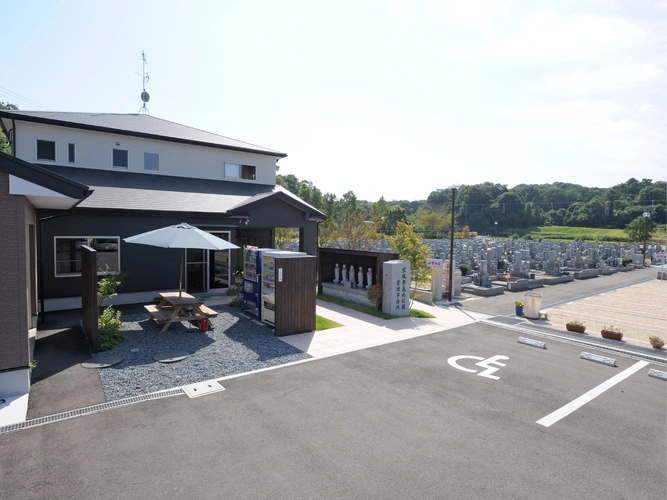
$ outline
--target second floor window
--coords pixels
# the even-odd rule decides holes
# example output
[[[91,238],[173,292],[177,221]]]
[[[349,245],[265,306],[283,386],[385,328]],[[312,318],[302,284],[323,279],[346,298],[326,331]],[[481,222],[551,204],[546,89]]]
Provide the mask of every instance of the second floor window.
[[[56,161],[56,145],[55,141],[37,140],[36,149],[36,156],[37,160],[41,160]]]
[[[112,166],[122,168],[128,168],[129,160],[128,150],[113,149],[112,160]]]
[[[144,153],[144,170],[151,171],[159,171],[159,155],[151,153]]]
[[[76,163],[76,149],[75,144],[71,143],[68,143],[68,163],[72,164]]]
[[[232,163],[224,163],[224,178],[233,178],[251,180],[256,180],[256,167],[251,165],[244,165]]]

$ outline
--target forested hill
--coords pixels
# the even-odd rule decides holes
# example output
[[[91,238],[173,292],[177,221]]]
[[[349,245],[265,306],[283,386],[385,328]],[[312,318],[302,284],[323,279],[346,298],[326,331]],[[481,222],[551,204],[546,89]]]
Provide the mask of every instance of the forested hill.
[[[667,191],[667,182],[631,178],[625,182],[609,188],[591,188],[571,183],[533,184],[521,184],[509,189],[504,185],[487,182],[479,184],[460,186],[456,196],[456,208],[455,225],[457,229],[467,225],[473,231],[487,234],[547,225],[611,228],[623,228],[645,212],[649,212],[654,223],[662,224],[666,223]],[[368,219],[384,218],[386,230],[390,231],[399,219],[413,222],[422,232],[441,231],[449,227],[452,190],[440,189],[431,192],[427,199],[415,201],[399,200],[388,201],[382,198],[376,201],[358,200],[351,190],[338,199],[333,193],[323,193],[309,181],[301,181],[292,175],[278,175],[276,182],[336,220],[342,219],[348,207],[364,211]]]

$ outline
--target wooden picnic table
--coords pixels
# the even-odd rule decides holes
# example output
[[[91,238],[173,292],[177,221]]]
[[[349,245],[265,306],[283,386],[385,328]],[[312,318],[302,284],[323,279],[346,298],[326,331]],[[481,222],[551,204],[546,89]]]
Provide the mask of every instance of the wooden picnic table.
[[[210,318],[217,317],[218,313],[204,305],[199,299],[187,293],[171,292],[159,293],[160,301],[157,305],[150,304],[144,306],[145,310],[149,313],[152,319],[158,324],[163,324],[162,332],[166,331],[171,324],[178,322],[206,319],[208,328],[211,326]]]

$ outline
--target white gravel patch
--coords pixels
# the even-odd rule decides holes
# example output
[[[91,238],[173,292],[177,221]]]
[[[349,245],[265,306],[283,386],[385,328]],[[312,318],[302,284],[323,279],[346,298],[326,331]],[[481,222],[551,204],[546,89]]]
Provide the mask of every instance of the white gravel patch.
[[[243,315],[238,308],[222,305],[211,307],[220,313],[217,318],[212,319],[213,329],[201,334],[193,325],[190,332],[186,331],[187,323],[174,324],[164,333],[159,332],[162,326],[149,319],[148,314],[122,315],[123,331],[127,339],[112,350],[103,352],[97,356],[113,354],[124,356],[124,361],[112,367],[98,370],[107,401],[111,401],[246,372],[312,357],[275,337],[273,329]],[[153,361],[154,354],[170,350],[183,350],[192,354],[185,360],[169,364]]]

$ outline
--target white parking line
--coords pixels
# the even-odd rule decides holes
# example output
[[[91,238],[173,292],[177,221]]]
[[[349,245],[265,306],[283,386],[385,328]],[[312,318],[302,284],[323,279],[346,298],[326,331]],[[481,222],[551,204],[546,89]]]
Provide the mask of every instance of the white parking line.
[[[649,362],[644,361],[640,361],[594,388],[566,405],[537,421],[536,423],[544,426],[549,427],[595,398],[623,380],[635,373],[649,364]]]

